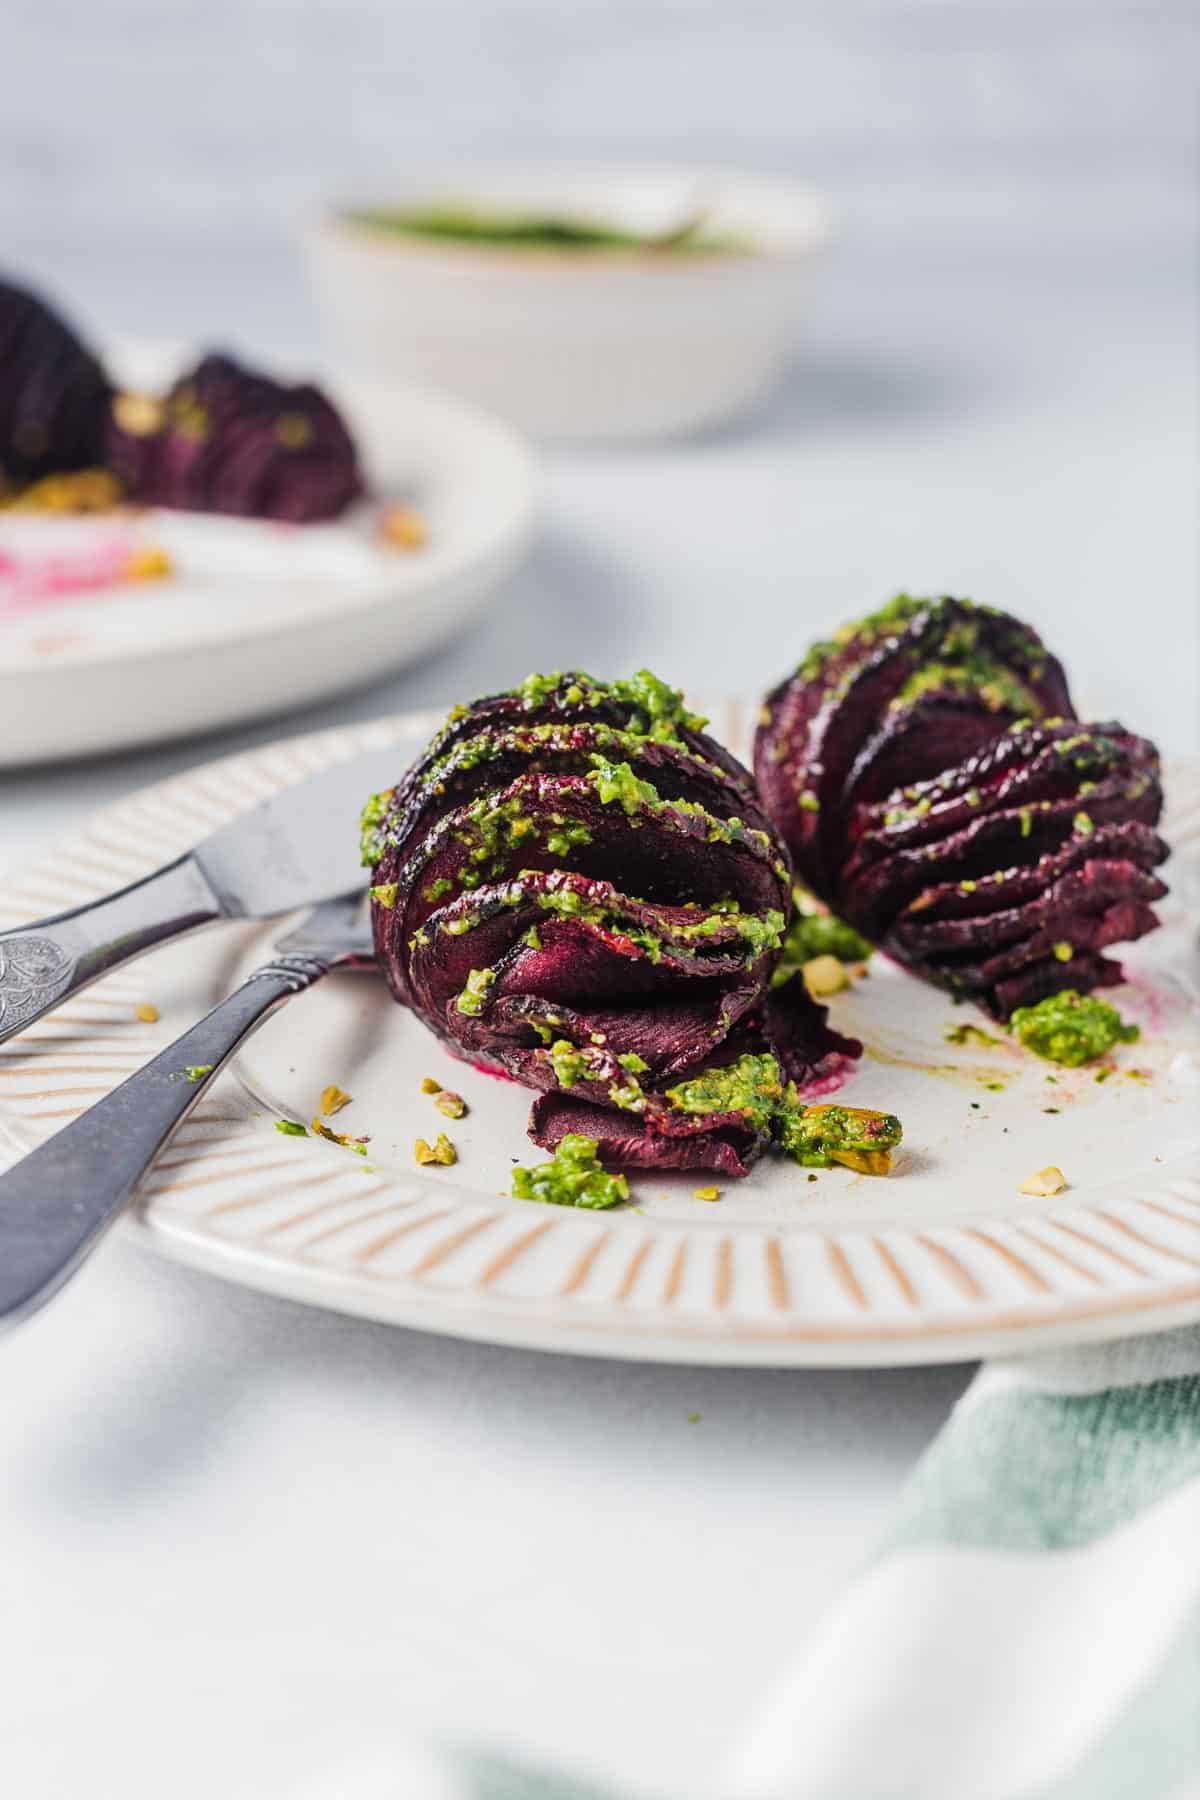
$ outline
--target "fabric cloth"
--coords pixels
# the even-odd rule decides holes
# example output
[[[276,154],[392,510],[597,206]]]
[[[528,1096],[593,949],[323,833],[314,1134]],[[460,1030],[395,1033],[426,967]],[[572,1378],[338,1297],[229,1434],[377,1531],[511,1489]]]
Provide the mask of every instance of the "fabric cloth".
[[[1200,1330],[1192,1330],[986,1366],[911,1479],[897,1517],[878,1553],[768,1696],[709,1792],[722,1800],[1200,1800]],[[572,1776],[460,1751],[416,1750],[403,1770],[363,1761],[315,1784],[305,1800],[341,1793],[420,1800],[639,1800]]]

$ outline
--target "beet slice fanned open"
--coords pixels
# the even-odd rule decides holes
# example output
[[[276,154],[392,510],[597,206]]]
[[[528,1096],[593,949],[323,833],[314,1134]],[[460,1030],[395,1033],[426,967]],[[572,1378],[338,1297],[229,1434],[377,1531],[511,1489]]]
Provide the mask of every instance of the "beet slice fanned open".
[[[791,862],[744,768],[710,737],[674,690],[645,673],[605,685],[580,672],[532,677],[517,690],[456,709],[416,764],[364,811],[363,855],[373,868],[372,913],[377,954],[394,992],[461,1058],[539,1090],[530,1131],[549,1148],[573,1131],[597,1138],[605,1159],[647,1168],[704,1168],[742,1174],[770,1140],[770,1130],[738,1113],[683,1112],[666,1097],[670,1085],[742,1052],[777,1054],[787,1080],[820,1080],[860,1049],[827,1029],[824,1012],[803,991],[771,993],[769,983],[793,907]]]
[[[1155,830],[1163,802],[1155,747],[1116,722],[1079,723],[1061,666],[1029,626],[1007,615],[951,598],[926,601],[903,597],[810,651],[794,675],[767,697],[756,741],[754,765],[761,795],[791,850],[800,876],[834,911],[925,979],[974,998],[995,1015],[1067,987],[1082,991],[1121,979],[1119,966],[1100,952],[1155,928],[1153,904],[1166,890],[1153,871],[1167,853]]]

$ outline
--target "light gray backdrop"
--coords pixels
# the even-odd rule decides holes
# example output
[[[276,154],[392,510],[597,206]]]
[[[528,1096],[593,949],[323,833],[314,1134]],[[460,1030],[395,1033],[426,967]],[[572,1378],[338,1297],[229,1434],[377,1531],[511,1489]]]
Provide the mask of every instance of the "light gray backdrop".
[[[155,258],[183,258],[199,270],[211,254],[279,254],[294,220],[329,191],[386,184],[389,172],[445,158],[617,155],[717,159],[806,173],[836,193],[859,254],[944,267],[967,257],[1000,270],[1028,261],[1075,273],[1119,257],[1128,281],[1183,278],[1194,217],[1195,7],[1187,0],[412,0],[102,0],[8,0],[0,52],[0,243],[6,260],[82,275],[80,303],[134,324],[158,324]]]

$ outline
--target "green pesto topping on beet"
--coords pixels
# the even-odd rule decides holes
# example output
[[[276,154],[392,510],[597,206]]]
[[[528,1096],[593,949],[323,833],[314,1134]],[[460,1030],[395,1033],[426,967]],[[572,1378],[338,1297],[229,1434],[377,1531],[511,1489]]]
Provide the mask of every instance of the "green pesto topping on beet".
[[[1140,1035],[1139,1027],[1125,1023],[1115,1007],[1091,995],[1084,996],[1073,990],[1066,990],[1046,997],[1035,1005],[1014,1010],[1009,1022],[1010,1028],[1026,1048],[1045,1059],[1066,1067],[1078,1067],[1094,1061],[1118,1044],[1136,1042]]]
[[[551,1043],[548,1057],[559,1088],[570,1090],[579,1082],[602,1083],[609,1102],[624,1110],[643,1113],[647,1100],[637,1076],[649,1066],[637,1055],[618,1057],[615,1062],[625,1071],[625,1080],[614,1080],[614,1058],[596,1042],[580,1047],[560,1037]]]
[[[667,1090],[665,1098],[675,1109],[690,1114],[739,1114],[753,1130],[770,1132],[784,1151],[805,1166],[830,1167],[835,1161],[868,1173],[886,1173],[891,1164],[891,1151],[901,1142],[902,1128],[896,1116],[865,1109],[823,1105],[806,1106],[799,1099],[795,1083],[786,1081],[777,1059],[769,1054],[746,1054],[724,1067],[713,1069]]]
[[[598,1159],[599,1141],[577,1134],[567,1134],[548,1162],[530,1167],[515,1167],[512,1173],[512,1193],[514,1197],[548,1204],[606,1210],[629,1199],[629,1187],[625,1175],[608,1173]]]
[[[801,679],[812,680],[854,640],[867,647],[899,630],[928,605],[928,601],[901,593],[875,612],[840,628],[830,639],[818,641],[811,646],[796,672]]]
[[[457,1010],[465,1015],[477,1016],[481,1013],[488,995],[497,978],[494,970],[489,968],[473,969],[469,972],[465,986],[456,999]]]
[[[660,740],[676,740],[681,729],[694,732],[702,730],[709,721],[685,707],[681,691],[671,687],[648,670],[643,669],[632,676],[601,682],[581,671],[566,673],[558,671],[531,674],[512,692],[522,698],[532,711],[557,694],[567,705],[594,708],[606,699],[630,708],[629,728],[635,735]]]
[[[877,611],[839,629],[830,639],[814,643],[795,672],[802,681],[814,680],[851,645],[865,653],[898,634],[919,614],[947,615],[942,635],[926,648],[923,667],[914,673],[891,703],[893,710],[905,707],[929,692],[944,690],[974,693],[992,710],[1013,711],[1037,718],[1041,711],[1036,696],[1007,665],[979,647],[981,619],[1000,617],[996,610],[964,599],[924,598],[901,593]],[[1017,643],[1009,654],[1038,679],[1037,646],[1030,644],[1027,655]]]
[[[364,807],[361,817],[360,840],[361,863],[367,867],[374,867],[382,857],[386,844],[383,827],[392,798],[392,790],[385,790],[371,796]]]
[[[1033,693],[1009,668],[991,656],[979,653],[967,653],[960,662],[932,661],[910,676],[890,704],[890,711],[900,711],[929,693],[944,692],[975,696],[992,712],[1037,712],[1037,701]]]
[[[570,1090],[586,1073],[586,1063],[584,1053],[566,1039],[558,1039],[552,1043],[549,1054],[557,1082],[561,1088]]]
[[[785,914],[770,907],[762,914],[743,914],[737,902],[730,899],[715,902],[694,920],[663,922],[663,931],[653,932],[613,908],[586,899],[572,887],[536,891],[533,897],[540,909],[566,919],[575,919],[618,935],[643,950],[652,963],[660,962],[666,945],[685,948],[719,936],[727,939],[731,931],[748,946],[750,964],[762,955],[778,948],[783,939]],[[523,881],[529,872],[522,872],[522,877],[510,885],[505,897],[506,904],[519,904],[524,895]],[[455,920],[442,925],[444,930],[450,930]]]
[[[628,761],[615,764],[597,754],[591,756],[594,767],[587,779],[594,784],[601,802],[607,804],[618,802],[628,816],[632,816],[644,808],[660,803],[660,797],[652,784],[637,777]]]

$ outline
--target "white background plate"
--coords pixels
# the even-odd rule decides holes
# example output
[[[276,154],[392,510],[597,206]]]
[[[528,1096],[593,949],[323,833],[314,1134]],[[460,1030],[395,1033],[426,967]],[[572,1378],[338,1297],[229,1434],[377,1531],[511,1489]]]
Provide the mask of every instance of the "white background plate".
[[[114,519],[57,519],[0,513],[0,551],[134,538],[166,548],[180,573],[166,580],[133,584],[0,618],[0,766],[13,766],[149,743],[298,706],[400,666],[450,637],[519,562],[531,538],[534,514],[532,463],[523,443],[510,429],[459,403],[415,387],[396,391],[385,415],[341,401],[354,428],[373,488],[413,503],[428,523],[428,544],[411,552],[381,546],[373,535],[378,508],[367,502],[334,524],[294,527],[210,515],[149,511],[133,527]],[[138,357],[138,370],[184,366],[185,353]]]
[[[1171,1325],[1200,1315],[1200,1021],[1184,905],[1200,838],[1200,771],[1194,763],[1171,770],[1169,828],[1177,847],[1163,930],[1128,953],[1132,981],[1116,998],[1144,1032],[1104,1085],[1089,1071],[1057,1071],[1007,1045],[958,1050],[944,1042],[947,1024],[985,1021],[875,957],[867,980],[834,1002],[833,1021],[869,1046],[846,1098],[899,1111],[907,1136],[896,1174],[884,1181],[768,1160],[711,1206],[692,1198],[698,1177],[634,1178],[635,1207],[595,1216],[505,1198],[512,1161],[540,1157],[523,1135],[530,1095],[455,1063],[370,975],[332,977],[268,1024],[170,1142],[146,1184],[136,1223],[162,1251],[269,1290],[383,1320],[500,1342],[658,1360],[791,1364],[940,1360]],[[0,1121],[13,1157],[92,1102],[217,1000],[266,951],[272,932],[245,926],[188,940],[103,983],[0,1051]],[[0,925],[7,926],[148,871],[259,795],[358,749],[395,741],[398,773],[429,735],[434,719],[414,716],[286,742],[211,764],[108,809],[72,847],[70,868],[46,863],[0,890]],[[346,1150],[275,1133],[273,1117],[311,1118],[321,1089],[335,1081],[355,1096],[337,1126],[372,1137],[368,1167]],[[416,1170],[411,1142],[446,1125],[461,1151],[454,1170]],[[450,1126],[418,1090],[429,1073],[466,1095],[471,1116]],[[1055,1201],[1020,1197],[1020,1180],[1048,1162],[1062,1166],[1072,1185]],[[735,714],[717,708],[713,729],[736,743]],[[155,1026],[136,1021],[140,999],[161,1009]]]

